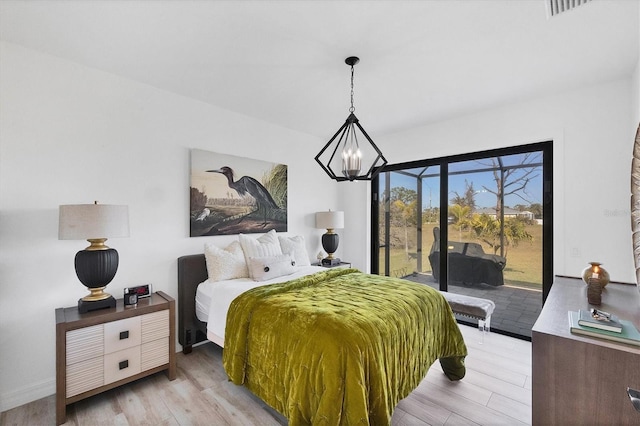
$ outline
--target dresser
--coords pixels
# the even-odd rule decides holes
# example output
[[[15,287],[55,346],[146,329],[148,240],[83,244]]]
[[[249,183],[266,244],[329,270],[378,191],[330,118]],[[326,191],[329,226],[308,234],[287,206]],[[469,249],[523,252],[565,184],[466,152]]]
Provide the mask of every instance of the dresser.
[[[164,370],[171,381],[176,377],[175,346],[175,300],[163,292],[156,292],[146,298],[139,299],[137,306],[124,308],[123,299],[117,300],[116,308],[106,309],[80,314],[77,307],[63,308],[56,309],[56,420],[58,425],[66,422],[66,406],[75,402],[121,385]]]
[[[640,389],[640,347],[571,333],[569,329],[568,312],[591,308],[587,301],[586,286],[582,280],[557,276],[541,313],[532,330],[532,425],[611,425],[640,425],[640,412],[635,411],[626,392],[627,387]],[[598,308],[632,322],[640,330],[640,294],[636,286],[609,283],[603,291],[602,304]]]

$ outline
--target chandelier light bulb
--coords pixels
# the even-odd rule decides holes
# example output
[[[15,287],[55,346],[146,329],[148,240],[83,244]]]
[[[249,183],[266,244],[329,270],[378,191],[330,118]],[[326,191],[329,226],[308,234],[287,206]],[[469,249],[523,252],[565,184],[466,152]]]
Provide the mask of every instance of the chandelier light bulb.
[[[343,175],[349,179],[359,174],[361,170],[361,164],[362,154],[359,148],[355,151],[349,148],[345,151],[343,151],[343,162],[342,166]]]

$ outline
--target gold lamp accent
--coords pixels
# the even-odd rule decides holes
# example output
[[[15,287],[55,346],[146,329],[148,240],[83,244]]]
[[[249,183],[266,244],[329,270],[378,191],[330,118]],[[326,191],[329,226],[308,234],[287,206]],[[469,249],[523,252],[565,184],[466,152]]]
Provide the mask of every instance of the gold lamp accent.
[[[101,250],[106,250],[110,248],[104,243],[107,241],[107,238],[92,238],[86,240],[90,242],[90,246],[84,249],[90,251]]]

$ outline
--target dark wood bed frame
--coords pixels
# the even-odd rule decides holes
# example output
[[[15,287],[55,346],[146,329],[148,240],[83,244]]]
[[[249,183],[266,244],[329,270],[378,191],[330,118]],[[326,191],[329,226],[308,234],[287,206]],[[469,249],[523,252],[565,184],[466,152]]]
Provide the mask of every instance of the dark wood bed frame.
[[[208,278],[205,258],[204,254],[197,254],[178,257],[178,339],[183,348],[183,353],[187,354],[191,352],[194,344],[207,340],[206,323],[199,320],[196,316],[195,302],[197,286]]]

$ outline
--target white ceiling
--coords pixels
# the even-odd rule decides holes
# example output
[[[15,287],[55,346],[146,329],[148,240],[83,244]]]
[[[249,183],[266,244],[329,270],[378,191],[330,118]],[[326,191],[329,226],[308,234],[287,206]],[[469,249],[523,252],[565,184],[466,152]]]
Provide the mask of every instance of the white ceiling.
[[[354,54],[362,59],[355,69],[355,112],[371,137],[488,108],[604,81],[630,77],[639,58],[639,0],[598,0],[548,19],[544,0],[390,1],[195,1],[162,0],[126,1],[99,0],[9,1],[0,1],[0,39],[119,75],[166,90],[326,139],[330,138],[348,116],[350,71],[343,59]]]

